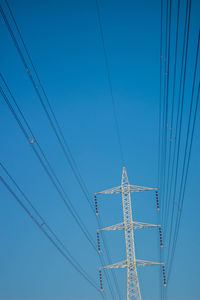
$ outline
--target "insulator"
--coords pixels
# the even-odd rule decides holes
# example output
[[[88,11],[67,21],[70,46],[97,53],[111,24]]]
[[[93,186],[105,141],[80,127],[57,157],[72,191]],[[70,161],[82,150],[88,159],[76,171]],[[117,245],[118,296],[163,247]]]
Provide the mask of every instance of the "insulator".
[[[98,248],[98,252],[101,253],[100,245],[100,241],[99,232],[97,230],[97,238]]]
[[[162,266],[163,270],[163,274],[164,284],[166,284],[166,278],[165,273],[165,269],[164,265]]]
[[[103,291],[103,286],[102,279],[102,275],[101,270],[99,270],[100,282],[100,290]]]
[[[162,266],[163,270],[163,283],[165,287],[167,285],[166,282],[165,268],[164,265]]]
[[[94,197],[95,205],[96,215],[98,216],[99,213],[98,212],[97,200],[96,193]]]
[[[159,227],[160,241],[160,247],[163,248],[162,234],[161,227]]]
[[[158,212],[160,210],[158,196],[158,191],[156,191],[156,196],[157,208]]]

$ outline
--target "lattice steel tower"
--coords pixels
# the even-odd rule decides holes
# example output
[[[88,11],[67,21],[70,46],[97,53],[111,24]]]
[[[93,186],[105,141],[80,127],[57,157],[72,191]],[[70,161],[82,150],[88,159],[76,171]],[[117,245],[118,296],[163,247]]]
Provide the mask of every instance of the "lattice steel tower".
[[[131,192],[136,192],[158,190],[154,188],[140,187],[141,186],[130,185],[128,179],[125,167],[123,168],[121,185],[115,188],[110,189],[95,194],[95,204],[96,202],[96,194],[115,194],[120,193],[122,194],[123,210],[123,217],[124,221],[122,223],[101,229],[99,231],[118,230],[125,230],[126,255],[126,260],[115,264],[103,267],[103,269],[116,268],[127,268],[127,300],[141,300],[141,295],[138,277],[137,270],[137,266],[159,265],[164,263],[150,262],[136,259],[135,254],[134,229],[153,227],[160,227],[160,225],[149,224],[138,222],[133,222],[132,216],[131,197]]]

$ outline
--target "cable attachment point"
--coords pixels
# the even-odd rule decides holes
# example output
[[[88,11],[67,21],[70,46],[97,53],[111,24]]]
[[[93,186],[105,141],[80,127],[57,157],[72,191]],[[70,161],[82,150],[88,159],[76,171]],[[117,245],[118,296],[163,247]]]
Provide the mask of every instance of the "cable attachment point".
[[[98,216],[99,215],[97,203],[97,198],[95,193],[94,199],[95,203],[95,207],[96,215]]]
[[[99,268],[99,272],[100,284],[100,291],[103,292],[104,290],[103,291],[102,277],[102,273],[100,269]]]
[[[30,71],[27,67],[26,70],[26,71],[30,77]]]
[[[30,138],[29,137],[29,142],[31,146],[36,142],[34,139]]]

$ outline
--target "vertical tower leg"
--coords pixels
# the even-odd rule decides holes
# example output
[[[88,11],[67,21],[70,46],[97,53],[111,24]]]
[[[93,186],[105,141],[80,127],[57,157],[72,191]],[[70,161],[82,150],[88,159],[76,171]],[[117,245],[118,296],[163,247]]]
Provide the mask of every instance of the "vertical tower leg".
[[[127,300],[128,300],[134,299],[141,300],[141,296],[138,278],[136,264],[135,252],[134,235],[132,226],[131,226],[133,222],[132,217],[131,199],[130,192],[130,187],[127,175],[125,168],[123,168],[121,187],[122,191],[123,214],[124,220],[125,239],[126,245],[127,267]]]

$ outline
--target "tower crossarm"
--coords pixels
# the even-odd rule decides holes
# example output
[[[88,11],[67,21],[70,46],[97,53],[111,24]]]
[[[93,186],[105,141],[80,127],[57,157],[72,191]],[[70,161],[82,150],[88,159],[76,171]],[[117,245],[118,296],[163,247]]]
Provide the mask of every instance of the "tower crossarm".
[[[138,266],[145,266],[160,265],[164,265],[164,263],[160,262],[154,262],[141,260],[137,259],[136,262]]]
[[[96,193],[97,194],[114,194],[121,193],[121,186],[117,186],[119,187],[116,187],[106,190]]]
[[[126,228],[129,229],[138,229],[147,228],[156,227],[160,227],[160,225],[151,224],[139,222],[132,222],[132,224],[131,225],[127,225]],[[105,231],[120,230],[124,230],[125,228],[123,221],[122,223],[120,223],[115,225],[109,226],[98,230],[101,231]]]
[[[148,191],[157,190],[157,188],[152,188],[139,186],[133,185],[129,185],[128,188],[130,192],[137,192]]]
[[[118,194],[124,192],[122,193],[127,192],[137,192],[148,191],[157,190],[157,188],[141,187],[143,186],[130,185],[130,184],[125,187],[120,186],[109,189],[96,193],[97,194]]]
[[[105,231],[120,230],[124,230],[124,223],[118,223],[120,224],[112,225],[98,230],[101,231]]]
[[[141,222],[134,222],[133,220],[132,224],[132,228],[135,229],[149,228],[154,227],[160,227],[160,225],[154,224],[145,223]]]
[[[116,263],[114,263],[114,264],[102,267],[101,269],[106,269],[123,268],[132,267],[132,266],[131,262],[129,265],[126,260]],[[147,261],[143,260],[136,259],[136,264],[139,266],[147,266],[160,265],[164,265],[164,263]]]
[[[110,265],[102,267],[101,269],[106,269],[121,268],[127,268],[128,267],[127,260],[123,260],[125,261],[120,262]]]

